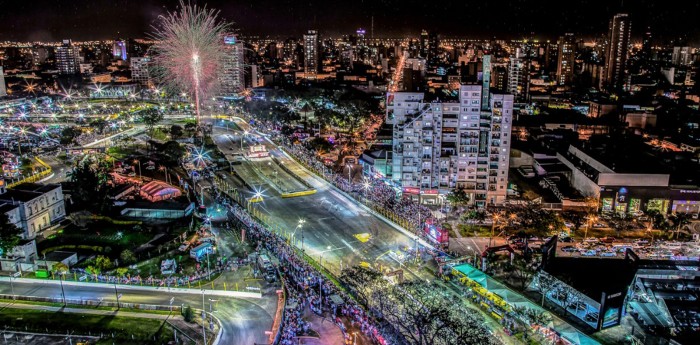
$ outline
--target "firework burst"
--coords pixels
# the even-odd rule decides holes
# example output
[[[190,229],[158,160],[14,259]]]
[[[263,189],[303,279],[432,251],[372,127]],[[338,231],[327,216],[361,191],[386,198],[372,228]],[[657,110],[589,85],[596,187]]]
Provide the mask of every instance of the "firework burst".
[[[218,11],[180,1],[179,10],[159,17],[159,23],[153,27],[152,37],[156,42],[151,48],[154,64],[153,74],[156,81],[171,93],[176,94],[181,92],[189,94],[191,98],[195,100],[197,116],[199,120],[199,100],[207,99],[218,87],[219,79],[217,75],[221,68],[225,55],[223,37],[231,25],[220,20]]]

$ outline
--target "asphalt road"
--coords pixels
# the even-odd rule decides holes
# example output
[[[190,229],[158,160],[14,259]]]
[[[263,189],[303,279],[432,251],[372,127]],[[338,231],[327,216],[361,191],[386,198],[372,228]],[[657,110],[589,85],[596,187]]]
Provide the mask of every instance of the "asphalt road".
[[[204,298],[204,308],[222,321],[223,329],[221,344],[233,344],[252,345],[256,343],[268,343],[268,337],[265,332],[271,330],[277,298],[273,291],[267,291],[262,299],[245,299],[217,296],[213,297],[207,296],[205,289]],[[165,305],[170,305],[170,299],[174,298],[173,305],[190,305],[194,308],[202,309],[202,296],[175,292],[165,293],[161,291],[135,290],[119,290],[115,292],[115,288],[108,285],[72,286],[64,285],[66,300],[84,300],[116,302],[117,293],[121,294],[120,303],[135,303]],[[36,282],[32,284],[15,282],[12,286],[8,281],[0,281],[0,294],[11,295],[13,288],[15,294],[27,296],[49,297],[58,299],[62,298],[61,287],[57,285]]]
[[[415,247],[415,239],[405,235],[372,214],[364,210],[353,200],[347,198],[321,179],[308,173],[296,162],[288,158],[272,145],[266,143],[268,150],[288,168],[315,188],[318,193],[311,195],[292,198],[281,198],[279,193],[262,178],[251,166],[250,160],[238,165],[233,165],[233,170],[251,185],[255,186],[259,184],[264,192],[264,201],[254,204],[275,223],[280,225],[284,232],[294,233],[295,243],[299,248],[303,247],[306,253],[337,275],[342,267],[360,264],[361,262],[374,263],[378,261],[383,265],[397,269],[402,267],[390,252],[395,252],[401,247]],[[226,143],[226,128],[215,128],[214,133],[218,146],[225,152],[229,152],[230,143]],[[296,179],[285,173],[284,177],[287,181]],[[303,219],[305,223],[298,229],[299,219]],[[238,133],[230,131],[234,138],[238,137]],[[418,275],[403,266],[411,274]],[[252,196],[253,191],[248,191],[248,196]]]

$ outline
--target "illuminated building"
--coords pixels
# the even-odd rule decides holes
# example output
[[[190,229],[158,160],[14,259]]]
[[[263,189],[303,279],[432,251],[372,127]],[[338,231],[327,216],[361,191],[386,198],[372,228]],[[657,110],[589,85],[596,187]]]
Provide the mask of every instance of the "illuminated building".
[[[482,111],[482,85],[460,85],[459,100],[451,102],[424,102],[424,94],[406,92],[390,93],[387,103],[387,123],[393,124],[392,153],[392,180],[402,186],[404,195],[410,195],[424,203],[442,203],[447,194],[457,188],[463,188],[468,195],[470,204],[483,208],[488,204],[501,204],[505,201],[509,162],[511,122],[514,96],[507,94],[490,94],[490,111]]]
[[[231,95],[235,94],[243,89],[245,85],[244,72],[244,47],[243,42],[238,41],[236,36],[232,35],[227,35],[224,39],[226,53],[223,63],[223,70],[220,75],[221,85],[221,95]]]
[[[523,58],[515,57],[511,57],[508,66],[508,73],[507,92],[513,94],[519,99],[526,99],[529,92],[529,67],[527,63]]]
[[[557,83],[560,85],[567,85],[571,83],[574,75],[575,53],[576,44],[574,36],[572,33],[567,33],[559,38],[558,47],[557,77]]]
[[[487,111],[489,106],[490,87],[491,79],[491,55],[484,55],[482,62],[482,110]]]
[[[631,22],[628,14],[616,14],[610,22],[609,30],[608,45],[606,53],[605,76],[605,82],[607,87],[611,89],[621,89],[625,82],[625,70],[627,66],[627,61],[629,54],[631,27]]]
[[[123,60],[127,60],[128,56],[127,55],[127,46],[125,42],[120,40],[116,40],[113,44],[112,52],[114,58]]]
[[[0,66],[0,97],[6,96],[7,94],[3,68],[4,67]]]
[[[149,69],[149,65],[151,60],[150,57],[132,57],[130,61],[131,65],[132,81],[137,83],[143,86],[147,86],[149,84],[150,76]]]
[[[57,47],[56,52],[56,64],[59,74],[68,75],[73,74],[77,74],[79,71],[79,48],[72,44],[71,40],[63,40],[62,45]]]
[[[319,52],[319,41],[318,32],[315,30],[308,30],[307,34],[303,34],[303,48],[304,70],[305,74],[315,74],[318,72]]]
[[[691,48],[687,46],[674,46],[672,56],[672,64],[678,66],[684,66],[689,65],[692,60],[692,55]]]

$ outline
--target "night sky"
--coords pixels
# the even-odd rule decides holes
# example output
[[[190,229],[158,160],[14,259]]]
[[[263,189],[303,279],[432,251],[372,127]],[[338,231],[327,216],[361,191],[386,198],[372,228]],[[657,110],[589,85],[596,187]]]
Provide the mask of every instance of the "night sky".
[[[209,0],[196,2],[221,10],[222,17],[234,23],[242,34],[298,36],[310,27],[318,28],[323,34],[334,35],[351,33],[361,26],[369,32],[371,15],[375,17],[375,36],[395,36],[417,35],[422,28],[435,30],[442,35],[475,37],[520,38],[533,31],[540,38],[554,37],[565,32],[572,32],[589,37],[605,32],[611,16],[622,9],[620,2],[609,0],[499,0],[423,0],[357,0],[353,1],[327,0]],[[176,8],[178,0],[0,0],[0,40],[57,40],[71,38],[76,40],[93,39],[109,39],[119,37],[144,37],[159,14]],[[700,41],[700,2],[683,0],[627,0],[626,9],[632,16],[633,31],[638,38],[646,26],[651,25],[655,37],[672,38],[682,34],[695,43]]]

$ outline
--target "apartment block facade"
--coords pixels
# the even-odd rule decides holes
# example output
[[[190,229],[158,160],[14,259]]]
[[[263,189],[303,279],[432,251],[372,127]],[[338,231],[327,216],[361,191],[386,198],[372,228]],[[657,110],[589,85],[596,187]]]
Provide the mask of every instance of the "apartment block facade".
[[[460,187],[469,195],[470,204],[480,207],[501,204],[505,201],[508,178],[511,124],[514,96],[509,94],[491,94],[488,111],[482,111],[482,85],[461,85],[458,101],[446,102],[424,102],[422,93],[390,93],[387,105],[387,122],[393,125],[392,151],[393,182],[402,187],[404,195],[411,195],[422,203],[437,204],[444,202],[447,194]]]

